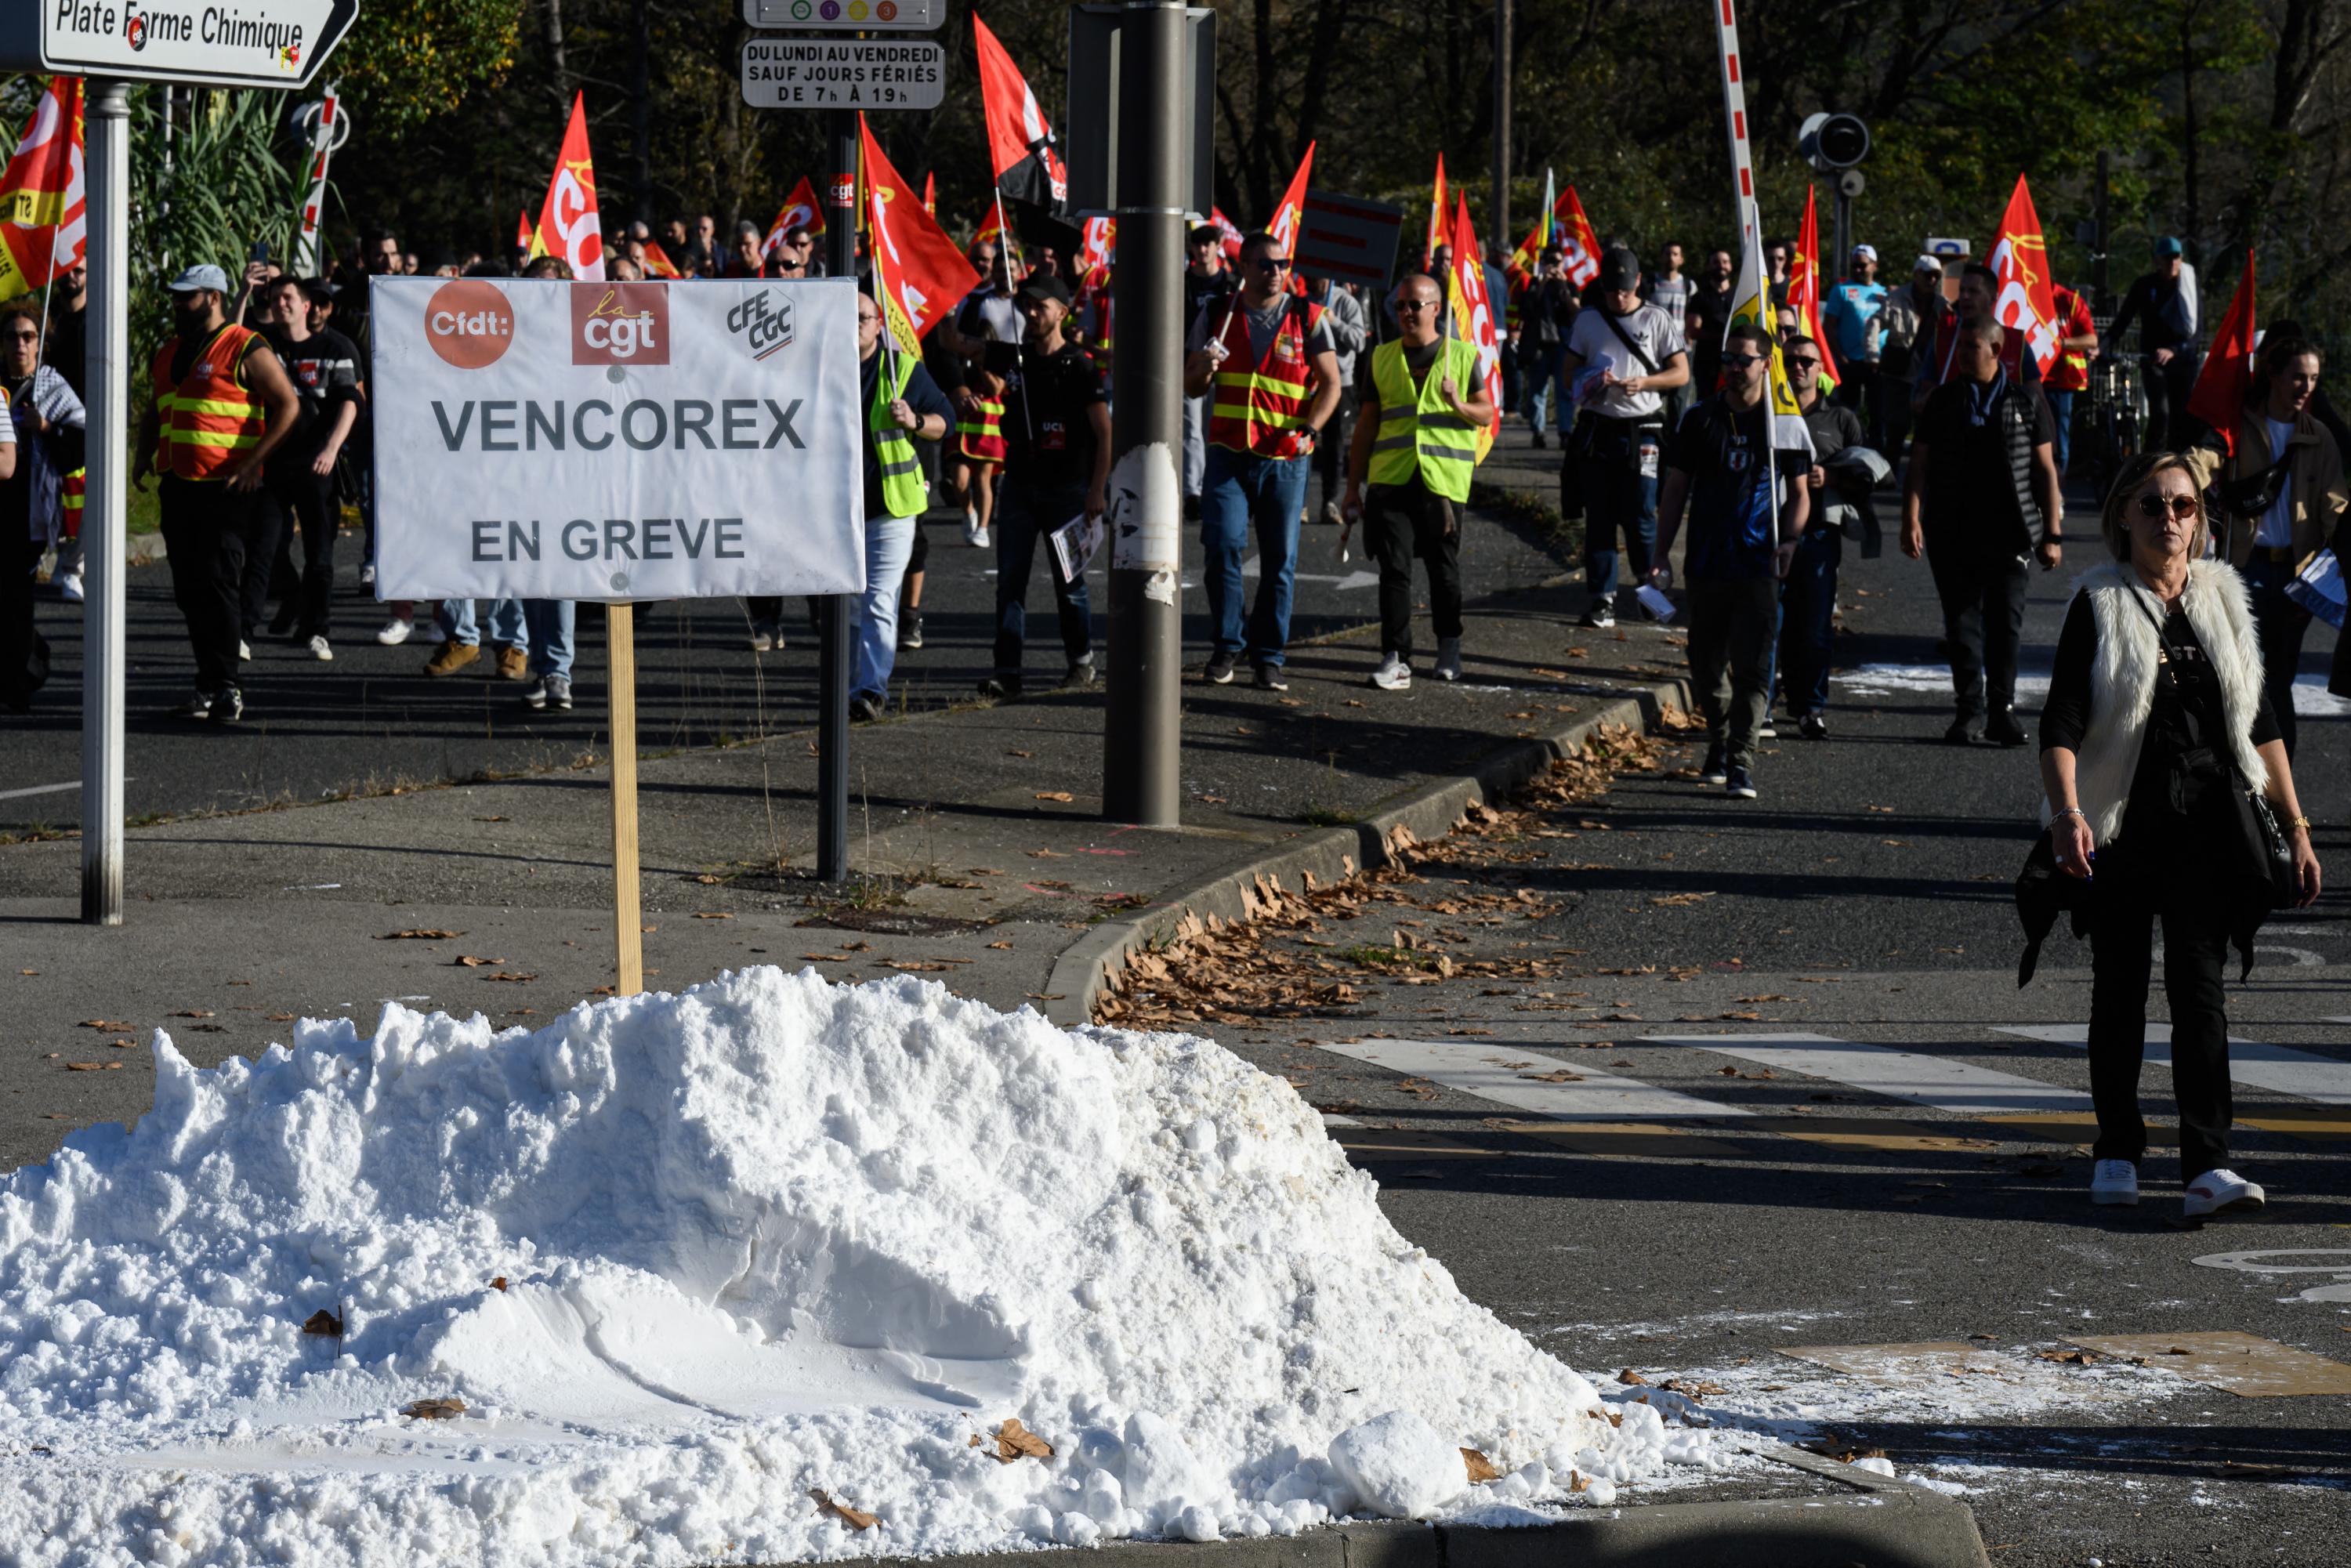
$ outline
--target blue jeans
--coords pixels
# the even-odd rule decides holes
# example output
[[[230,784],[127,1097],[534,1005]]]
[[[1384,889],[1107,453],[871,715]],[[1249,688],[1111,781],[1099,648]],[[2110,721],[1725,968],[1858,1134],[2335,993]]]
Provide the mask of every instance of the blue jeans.
[[[1794,716],[1826,712],[1838,574],[1843,538],[1838,528],[1822,525],[1808,528],[1799,542],[1789,574],[1782,588],[1778,653],[1779,677],[1788,710]]]
[[[1592,606],[1611,605],[1617,595],[1617,538],[1621,528],[1634,583],[1646,580],[1656,539],[1658,480],[1655,471],[1661,431],[1617,420],[1594,419],[1586,420],[1590,429],[1578,460],[1583,491],[1586,536],[1584,553],[1585,581]]]
[[[2054,460],[2061,476],[2067,470],[2070,455],[2071,428],[2075,393],[2073,390],[2050,390],[2044,387],[2044,396],[2051,412],[2055,429],[2053,446]]]
[[[1566,347],[1562,343],[1521,350],[1528,366],[1522,401],[1530,427],[1540,433],[1546,425],[1547,414],[1555,419],[1558,431],[1563,437],[1572,421],[1573,407],[1568,396],[1563,367]]]
[[[853,695],[885,695],[894,664],[900,583],[912,553],[918,519],[881,515],[865,518],[865,588],[856,601],[854,667],[851,689]]]
[[[998,496],[993,531],[998,571],[996,592],[997,627],[995,659],[998,674],[1017,677],[1021,674],[1026,625],[1025,594],[1034,559],[1041,547],[1046,555],[1046,573],[1055,591],[1063,652],[1072,665],[1091,656],[1090,599],[1084,578],[1065,586],[1052,557],[1048,534],[1084,509],[1083,489],[1032,491],[1015,472],[1006,476]]]
[[[493,601],[489,619],[490,640],[494,643],[528,650],[530,643],[523,601],[512,597]],[[453,599],[442,601],[439,616],[451,642],[468,646],[477,646],[482,640],[473,599]]]
[[[2248,588],[2263,664],[2263,686],[2290,759],[2298,741],[2293,687],[2304,639],[2313,618],[2311,612],[2286,596],[2285,588],[2294,576],[2293,564],[2269,560],[2257,551],[2241,572]]]
[[[528,600],[521,602],[528,641],[529,672],[536,678],[553,676],[569,680],[573,663],[576,603],[570,601]]]
[[[1246,653],[1250,664],[1282,664],[1293,594],[1301,516],[1311,459],[1303,457],[1278,461],[1213,445],[1208,449],[1202,507],[1202,538],[1207,558],[1204,574],[1214,632],[1214,653],[1229,657]],[[1253,523],[1259,547],[1259,583],[1243,637],[1243,556]]]

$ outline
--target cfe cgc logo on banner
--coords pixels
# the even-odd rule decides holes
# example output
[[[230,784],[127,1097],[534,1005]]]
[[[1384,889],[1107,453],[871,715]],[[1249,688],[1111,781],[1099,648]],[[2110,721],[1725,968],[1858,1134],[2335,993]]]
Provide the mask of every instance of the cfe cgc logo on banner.
[[[382,277],[371,281],[377,415],[378,595],[385,600],[499,597],[606,601],[859,591],[863,586],[861,404],[854,290],[837,281],[714,280],[674,290],[665,284]]]

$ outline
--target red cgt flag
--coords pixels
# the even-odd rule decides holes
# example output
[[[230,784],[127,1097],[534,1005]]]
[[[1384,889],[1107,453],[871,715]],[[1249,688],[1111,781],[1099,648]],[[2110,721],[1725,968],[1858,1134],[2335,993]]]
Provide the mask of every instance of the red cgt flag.
[[[1311,141],[1266,229],[1283,248],[1286,254],[1294,255],[1302,229],[1303,216],[1316,143]]]
[[[918,192],[896,172],[860,113],[860,130],[865,185],[864,213],[872,227],[876,292],[894,340],[906,353],[920,353],[920,338],[981,281],[953,240],[921,204]]]
[[[2255,256],[2249,248],[2239,287],[2213,339],[2211,348],[2188,401],[2188,413],[2208,424],[2220,436],[2231,457],[2237,453],[2237,429],[2251,391],[2252,357],[2255,344]]]
[[[37,101],[31,121],[0,177],[0,300],[46,287],[55,276],[82,263],[85,249],[86,214],[82,80],[79,77],[56,76]]]
[[[763,254],[772,253],[789,228],[796,225],[807,227],[813,235],[821,235],[825,231],[823,214],[810,180],[803,174],[771,224],[763,245]]]
[[[1054,134],[1022,73],[975,10],[972,17],[985,118],[996,187],[1005,198],[1024,201],[1058,212],[1067,205],[1067,170],[1058,152]]]
[[[595,182],[584,111],[584,93],[579,93],[575,101],[531,243],[532,255],[554,255],[569,262],[576,279],[603,281],[605,275]]]
[[[1228,264],[1237,263],[1245,237],[1238,227],[1218,207],[1212,204],[1209,215],[1209,224],[1217,230],[1220,237],[1220,247]]]
[[[2043,230],[2023,174],[2020,173],[1988,262],[1999,278],[1993,316],[2010,333],[2020,335],[2044,375],[2057,356],[2062,336]]]
[[[935,172],[926,172],[924,184],[923,204],[925,211],[935,218],[937,212]]]
[[[1448,239],[1450,249],[1448,292],[1453,331],[1478,350],[1478,373],[1497,410],[1500,409],[1502,396],[1496,311],[1487,285],[1486,270],[1465,194],[1459,195]],[[1494,441],[1495,428],[1489,423],[1478,434],[1478,458],[1481,462]]]
[[[1552,208],[1550,242],[1562,246],[1564,272],[1570,283],[1580,290],[1598,276],[1600,249],[1595,232],[1583,207],[1575,187],[1571,183],[1561,193]],[[1540,259],[1544,225],[1539,224],[1526,237],[1511,258],[1510,272],[1530,278]]]
[[[517,249],[528,251],[532,248],[533,225],[528,210],[524,209],[518,213],[518,226],[516,246]]]
[[[1444,157],[1441,150],[1437,152],[1431,211],[1421,267],[1424,272],[1431,266],[1435,250],[1445,243],[1446,204],[1447,193]]]
[[[1801,332],[1813,339],[1821,361],[1819,383],[1823,392],[1834,387],[1840,378],[1821,318],[1818,226],[1814,189],[1808,184],[1806,202],[1793,256],[1790,259],[1788,291],[1789,303],[1795,309]]]
[[[648,277],[667,279],[682,278],[682,273],[657,241],[648,240],[643,246],[644,270]]]

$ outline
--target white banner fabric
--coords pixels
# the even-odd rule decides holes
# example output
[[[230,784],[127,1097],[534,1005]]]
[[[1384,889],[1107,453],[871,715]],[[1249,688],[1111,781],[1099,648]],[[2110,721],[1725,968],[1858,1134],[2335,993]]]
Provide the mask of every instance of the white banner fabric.
[[[613,282],[386,277],[371,281],[379,600],[507,597],[617,601],[715,596],[854,593],[863,590],[862,428],[854,290],[844,282],[737,280]]]

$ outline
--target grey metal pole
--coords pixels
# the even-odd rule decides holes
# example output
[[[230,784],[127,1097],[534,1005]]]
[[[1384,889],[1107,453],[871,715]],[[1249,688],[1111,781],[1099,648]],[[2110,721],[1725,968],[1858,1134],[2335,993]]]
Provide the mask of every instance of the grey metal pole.
[[[1844,191],[1842,171],[1838,177],[1834,201],[1834,254],[1822,268],[1825,275],[1824,283],[1833,285],[1844,275],[1851,263],[1851,218],[1853,199]]]
[[[130,128],[125,83],[107,80],[89,82],[86,113],[87,250],[89,302],[85,319],[88,384],[87,482],[82,532],[86,573],[81,790],[82,852],[81,918],[88,925],[118,925],[122,923],[126,524],[129,393],[133,371],[128,335],[129,276]]]
[[[1493,50],[1495,62],[1492,195],[1489,246],[1506,256],[1514,243],[1510,237],[1512,97],[1512,0],[1495,0]]]
[[[1117,243],[1113,303],[1118,350],[1113,361],[1107,696],[1103,778],[1104,817],[1114,821],[1170,828],[1180,824],[1181,517],[1182,287],[1186,153],[1193,130],[1186,6],[1173,2],[1129,5],[1120,41]]]
[[[852,601],[844,595],[823,596],[820,607],[820,706],[817,872],[820,881],[838,882],[847,878],[849,687],[852,673]],[[833,172],[825,195],[827,271],[834,278],[855,278],[860,144],[856,112],[851,110],[826,110]]]

